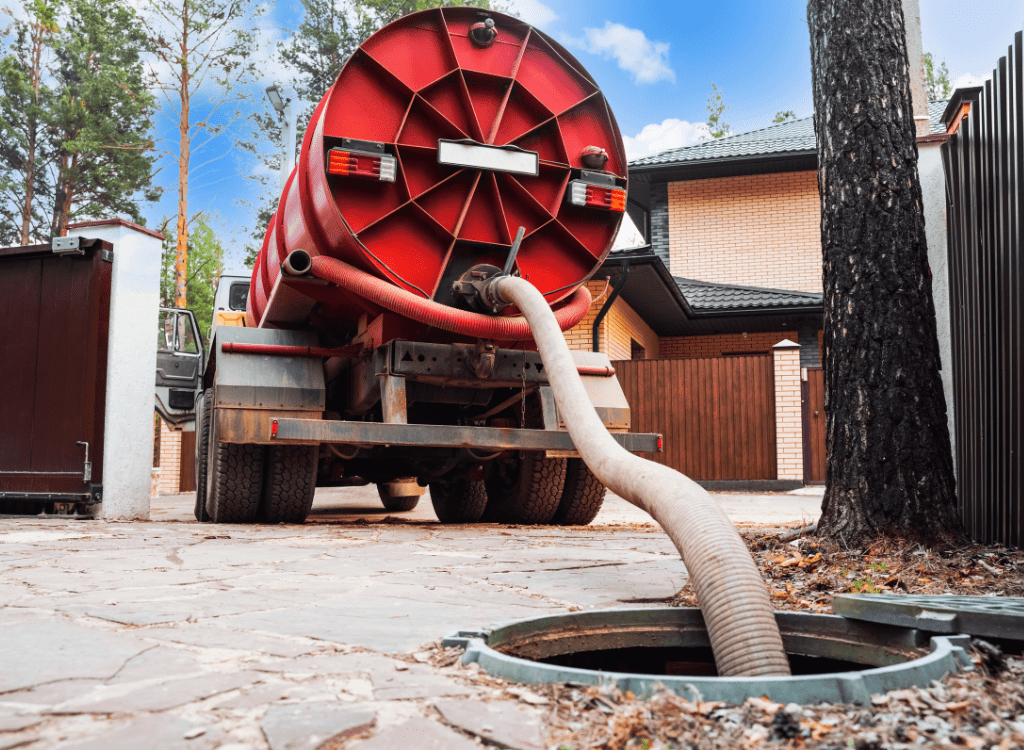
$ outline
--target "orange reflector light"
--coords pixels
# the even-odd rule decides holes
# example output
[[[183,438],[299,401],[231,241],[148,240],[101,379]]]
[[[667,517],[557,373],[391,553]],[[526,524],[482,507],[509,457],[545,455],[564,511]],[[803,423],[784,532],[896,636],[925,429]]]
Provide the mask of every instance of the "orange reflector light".
[[[339,149],[330,149],[327,170],[329,174],[372,179],[394,183],[396,175],[396,160],[394,156],[373,154]]]
[[[590,207],[619,212],[624,212],[626,204],[626,193],[624,189],[594,184],[579,180],[571,182],[567,193],[569,201],[572,205]]]

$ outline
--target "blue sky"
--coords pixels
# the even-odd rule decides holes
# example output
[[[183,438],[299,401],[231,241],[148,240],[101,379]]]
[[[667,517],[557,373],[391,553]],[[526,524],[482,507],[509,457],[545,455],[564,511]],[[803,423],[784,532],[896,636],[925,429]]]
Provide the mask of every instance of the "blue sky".
[[[800,117],[812,115],[809,49],[805,0],[726,0],[716,3],[661,0],[642,2],[602,0],[507,0],[524,18],[568,46],[598,82],[609,98],[632,157],[693,142],[701,133],[694,125],[705,120],[705,101],[714,82],[730,107],[727,119],[736,133],[766,126],[779,110],[792,110]],[[1024,24],[1023,0],[920,0],[924,49],[948,64],[953,82],[964,76],[985,77]],[[244,175],[260,167],[233,148],[231,130],[209,146],[213,155],[223,156],[193,176],[190,203],[192,210],[206,209],[228,252],[228,270],[238,269],[252,223],[251,210],[243,204],[256,198],[256,185]],[[274,45],[287,28],[297,25],[300,5],[290,0],[277,0],[258,21],[262,80],[252,87],[251,96],[241,110],[262,105],[263,87],[284,75],[274,56]],[[166,192],[160,203],[145,208],[149,226],[157,227],[176,210],[176,170],[168,165],[157,175]]]

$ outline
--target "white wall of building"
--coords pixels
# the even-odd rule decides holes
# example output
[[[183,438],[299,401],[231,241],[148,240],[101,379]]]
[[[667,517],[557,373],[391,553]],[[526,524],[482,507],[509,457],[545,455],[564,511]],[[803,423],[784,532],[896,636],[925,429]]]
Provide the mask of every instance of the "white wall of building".
[[[950,287],[948,271],[946,204],[944,175],[939,142],[918,143],[919,155],[918,165],[924,204],[925,224],[929,261],[932,277],[932,290],[935,309],[940,357],[942,365],[941,376],[947,407],[948,423],[955,460],[956,452],[954,422],[953,395],[950,308]]]

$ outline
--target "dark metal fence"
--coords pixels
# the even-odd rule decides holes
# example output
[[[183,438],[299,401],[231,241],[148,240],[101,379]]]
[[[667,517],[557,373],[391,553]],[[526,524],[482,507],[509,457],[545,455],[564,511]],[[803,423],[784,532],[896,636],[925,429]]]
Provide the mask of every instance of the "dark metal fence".
[[[1024,69],[1022,65],[1022,34],[1018,32],[1007,56],[1002,58],[955,134],[941,147],[946,179],[957,476],[962,514],[967,531],[977,540],[1019,546],[1024,544],[1024,345],[1024,154]]]

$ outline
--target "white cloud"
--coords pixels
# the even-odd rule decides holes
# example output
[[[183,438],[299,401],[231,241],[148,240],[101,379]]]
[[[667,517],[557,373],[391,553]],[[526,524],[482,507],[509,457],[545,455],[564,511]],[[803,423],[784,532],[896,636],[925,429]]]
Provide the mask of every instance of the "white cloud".
[[[642,234],[641,234],[628,214],[624,215],[618,232],[613,243],[613,249],[628,248],[643,246],[646,242]]]
[[[660,123],[648,124],[634,137],[624,136],[627,158],[631,160],[670,149],[691,145],[708,139],[710,135],[706,123],[693,123],[669,117]]]
[[[970,73],[964,73],[957,78],[952,84],[951,89],[954,91],[960,88],[964,88],[982,86],[991,78],[991,75],[982,77],[976,76]]]
[[[553,9],[538,0],[508,0],[504,7],[499,9],[513,13],[529,24],[538,28],[544,29],[559,18]]]
[[[575,39],[563,35],[562,42],[568,45],[578,47],[594,54],[601,54],[607,59],[615,59],[621,69],[631,72],[638,83],[655,83],[662,80],[675,82],[675,73],[668,63],[669,43],[649,40],[642,30],[630,28],[618,23],[607,21],[603,28],[584,28],[584,39]]]

